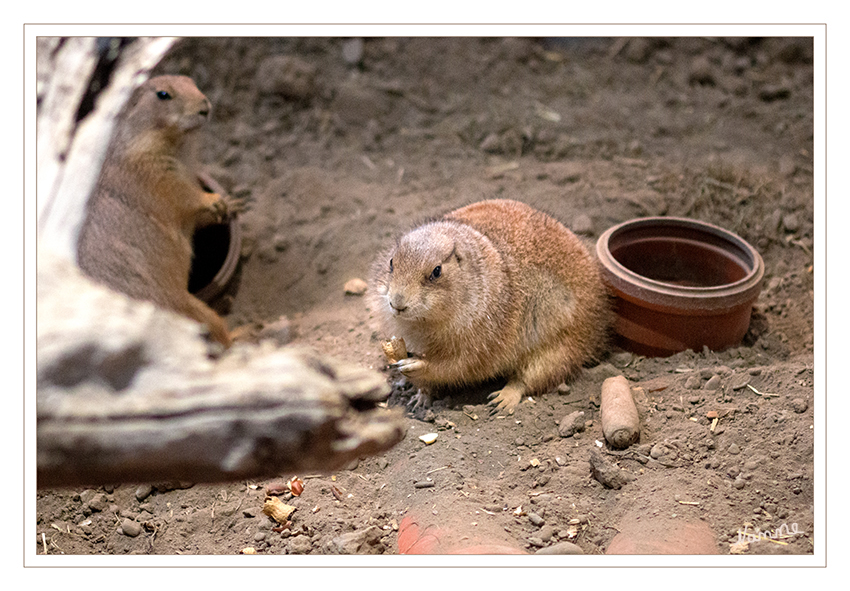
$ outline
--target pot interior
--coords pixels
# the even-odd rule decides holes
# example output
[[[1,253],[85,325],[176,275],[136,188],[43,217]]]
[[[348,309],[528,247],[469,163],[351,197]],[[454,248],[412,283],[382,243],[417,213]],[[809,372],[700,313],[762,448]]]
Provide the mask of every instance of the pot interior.
[[[698,228],[666,224],[650,225],[626,228],[610,237],[608,246],[612,257],[630,271],[648,279],[682,287],[702,288],[723,286],[742,280],[754,270],[755,262],[747,249],[721,235]]]

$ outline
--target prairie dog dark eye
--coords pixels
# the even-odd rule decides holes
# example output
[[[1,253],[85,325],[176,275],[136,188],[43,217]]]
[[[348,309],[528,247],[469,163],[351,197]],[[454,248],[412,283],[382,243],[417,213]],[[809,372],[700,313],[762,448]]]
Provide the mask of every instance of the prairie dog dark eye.
[[[391,274],[393,271],[393,259],[391,258],[389,262],[389,270]]]
[[[441,265],[437,265],[434,269],[431,274],[429,279],[432,281],[435,280],[440,277],[442,272]]]
[[[161,90],[156,93],[157,98],[164,101],[166,100],[170,100],[172,98],[171,94],[166,91],[162,90]]]

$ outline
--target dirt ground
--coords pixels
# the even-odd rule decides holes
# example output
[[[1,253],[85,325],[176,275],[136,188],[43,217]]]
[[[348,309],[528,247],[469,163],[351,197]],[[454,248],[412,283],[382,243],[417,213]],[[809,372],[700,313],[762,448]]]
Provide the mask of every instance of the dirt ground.
[[[285,340],[386,372],[373,317],[363,298],[343,293],[347,280],[367,277],[374,255],[396,234],[429,217],[483,198],[506,197],[546,210],[593,243],[606,228],[631,218],[652,215],[687,216],[717,224],[741,235],[762,253],[767,271],[750,330],[742,346],[721,352],[689,351],[664,359],[643,358],[617,348],[573,383],[521,403],[514,415],[488,416],[486,390],[461,391],[406,419],[407,435],[394,449],[331,475],[301,474],[303,494],[281,499],[297,508],[284,531],[262,513],[266,487],[277,479],[202,486],[124,484],[89,490],[39,491],[35,543],[39,554],[237,554],[250,547],[260,554],[390,554],[425,552],[607,553],[620,533],[642,550],[650,537],[657,551],[811,555],[819,532],[814,529],[813,47],[810,39],[667,39],[203,38],[182,40],[156,71],[190,75],[214,103],[213,119],[204,132],[202,159],[227,190],[250,201],[252,209],[240,218],[245,235],[240,269],[227,294],[217,302],[232,327],[288,320]],[[599,394],[602,380],[617,373],[628,377],[635,389],[642,422],[641,441],[623,453],[600,447]],[[589,461],[593,450],[633,476],[619,489],[607,488],[591,476]],[[559,435],[559,421],[574,411],[585,411],[586,429],[568,437]],[[389,405],[406,404],[412,390],[387,370],[393,389]],[[740,532],[784,532],[787,537],[739,544]],[[438,433],[430,446],[418,437]],[[714,430],[708,412],[719,414]]]

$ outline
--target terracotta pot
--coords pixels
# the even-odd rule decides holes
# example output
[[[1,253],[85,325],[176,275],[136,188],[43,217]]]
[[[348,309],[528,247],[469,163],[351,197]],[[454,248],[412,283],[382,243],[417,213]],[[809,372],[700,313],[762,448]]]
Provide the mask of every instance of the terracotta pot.
[[[237,216],[233,215],[224,223],[211,225],[196,230],[193,239],[193,259],[189,282],[189,291],[202,300],[209,303],[223,292],[233,277],[239,261],[242,241],[241,229]],[[225,189],[207,174],[201,173],[198,178],[202,186],[207,191],[223,194]]]
[[[717,351],[740,344],[749,326],[752,307],[760,292],[764,271],[764,264],[758,252],[740,237],[718,226],[686,218],[653,217],[631,220],[608,229],[597,241],[597,254],[603,270],[603,276],[615,297],[615,330],[620,345],[625,349],[647,356],[668,356],[687,349],[700,351],[705,347]]]

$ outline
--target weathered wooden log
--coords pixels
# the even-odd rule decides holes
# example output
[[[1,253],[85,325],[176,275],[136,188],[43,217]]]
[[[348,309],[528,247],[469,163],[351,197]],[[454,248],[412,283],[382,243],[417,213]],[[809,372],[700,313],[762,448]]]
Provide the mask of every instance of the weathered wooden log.
[[[240,343],[215,359],[217,346],[203,341],[201,325],[147,303],[135,301],[93,283],[60,258],[42,253],[39,258],[37,309],[37,474],[39,487],[176,480],[202,482],[231,480],[338,469],[356,458],[383,452],[402,439],[401,415],[378,406],[390,389],[380,373],[332,360],[309,350]]]
[[[91,112],[80,118],[82,96],[92,91],[97,49],[95,40],[82,38],[71,40],[44,39],[39,45],[37,323],[36,329],[37,395],[37,483],[39,487],[93,485],[123,482],[195,481],[200,482],[254,478],[294,472],[332,471],[363,455],[381,453],[403,438],[400,415],[378,406],[388,393],[387,383],[379,373],[341,363],[309,351],[242,344],[222,354],[203,338],[201,325],[145,302],[136,301],[88,281],[75,265],[77,238],[116,118],[136,84],[140,83],[174,40],[141,39],[125,47],[106,88],[98,90]]]

